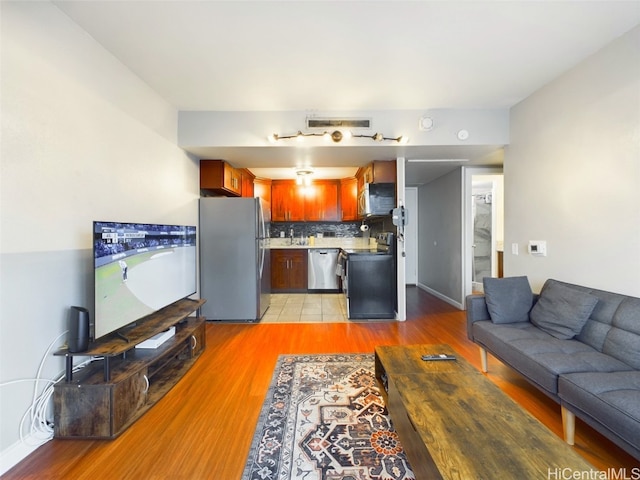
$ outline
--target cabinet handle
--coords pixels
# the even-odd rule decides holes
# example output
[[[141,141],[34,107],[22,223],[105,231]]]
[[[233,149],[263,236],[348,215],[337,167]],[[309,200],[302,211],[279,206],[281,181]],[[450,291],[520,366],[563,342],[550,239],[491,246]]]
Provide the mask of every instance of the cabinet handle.
[[[148,378],[145,373],[145,375],[143,375],[143,377],[145,381],[145,387],[143,390],[143,394],[147,394],[147,393],[149,389],[150,383]]]
[[[197,344],[197,340],[195,336],[193,334],[191,337],[191,349],[194,350],[196,349]]]

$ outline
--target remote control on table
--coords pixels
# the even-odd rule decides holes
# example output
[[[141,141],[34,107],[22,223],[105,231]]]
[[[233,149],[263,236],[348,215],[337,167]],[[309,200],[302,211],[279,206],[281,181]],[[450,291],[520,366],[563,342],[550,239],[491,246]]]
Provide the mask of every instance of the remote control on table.
[[[454,355],[444,354],[430,354],[426,355],[422,355],[422,357],[421,357],[423,361],[447,361],[456,360],[456,357]]]

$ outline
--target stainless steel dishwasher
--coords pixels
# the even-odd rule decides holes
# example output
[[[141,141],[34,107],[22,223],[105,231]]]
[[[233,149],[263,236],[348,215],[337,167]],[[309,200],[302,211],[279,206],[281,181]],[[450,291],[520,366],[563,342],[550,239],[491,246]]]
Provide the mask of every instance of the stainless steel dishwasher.
[[[339,249],[311,248],[308,254],[308,291],[326,291],[339,292],[339,287],[338,277],[336,274],[336,269]]]

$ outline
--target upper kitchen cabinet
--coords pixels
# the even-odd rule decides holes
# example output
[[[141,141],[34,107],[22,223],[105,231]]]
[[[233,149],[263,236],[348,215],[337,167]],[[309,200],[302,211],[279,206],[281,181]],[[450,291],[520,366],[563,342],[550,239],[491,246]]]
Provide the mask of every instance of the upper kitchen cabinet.
[[[357,196],[358,192],[357,185],[357,179],[354,177],[350,178],[341,179],[340,184],[340,199],[341,221],[353,221],[358,220],[357,201]]]
[[[215,195],[228,196],[242,196],[242,176],[241,172],[222,160],[200,160],[200,189],[203,196]]]
[[[338,200],[338,191],[339,181],[333,180],[317,180],[307,187],[300,186],[291,180],[273,180],[271,192],[272,206],[272,221],[287,221],[291,222],[300,221],[339,221]]]
[[[358,183],[358,191],[361,191],[365,183],[396,183],[396,161],[375,161],[357,170],[356,176]]]
[[[249,170],[245,169],[240,169],[239,171],[241,178],[241,197],[254,197],[254,186],[255,176]]]
[[[272,180],[268,179],[260,178],[254,178],[253,185],[254,192],[254,196],[260,198],[264,201],[270,204],[272,203],[272,196],[271,192],[272,184]]]
[[[272,201],[271,210],[271,220],[275,222],[282,221],[304,221],[304,199],[301,188],[297,188],[295,181],[285,180],[273,180],[271,188],[271,197]]]
[[[304,188],[305,208],[305,220],[310,221],[339,221],[338,204],[338,191],[339,181],[330,180],[328,181],[314,181],[311,186]]]

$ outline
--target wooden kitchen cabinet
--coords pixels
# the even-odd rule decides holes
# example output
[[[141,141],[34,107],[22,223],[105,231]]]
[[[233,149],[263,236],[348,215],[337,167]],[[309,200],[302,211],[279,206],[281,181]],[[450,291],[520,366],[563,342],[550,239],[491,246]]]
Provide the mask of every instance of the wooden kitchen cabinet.
[[[305,221],[304,213],[305,201],[301,188],[297,188],[295,181],[283,180],[273,180],[271,191],[272,204],[271,208],[272,214],[271,220],[275,222],[282,221]]]
[[[255,176],[247,169],[240,169],[241,183],[241,196],[244,197],[250,197],[248,198],[254,197],[254,182]]]
[[[341,221],[353,221],[358,220],[357,201],[357,195],[358,191],[357,184],[357,180],[354,176],[353,178],[345,178],[340,181],[340,199]]]
[[[356,173],[358,192],[362,191],[365,183],[396,183],[396,161],[373,161],[373,162],[359,169]]]
[[[308,270],[307,257],[308,254],[307,249],[271,249],[271,288],[272,292],[306,292],[308,283],[307,274]]]
[[[307,188],[305,198],[305,209],[304,216],[306,221],[339,221],[338,196],[338,190],[339,182],[332,180],[326,181],[314,181],[312,185]]]
[[[340,181],[334,180],[318,180],[313,182],[311,186],[305,187],[298,185],[292,180],[273,180],[271,189],[272,209],[272,221],[277,222],[314,221],[339,221],[338,189]]]
[[[272,182],[270,179],[256,178],[254,180],[254,197],[260,198],[266,202],[270,205],[272,204],[272,195],[271,190],[272,186]]]
[[[242,196],[242,173],[223,160],[200,160],[200,189],[203,196],[215,195],[226,196]]]
[[[396,183],[396,161],[395,160],[391,161],[376,161],[372,162],[373,176],[373,181],[370,183]]]

